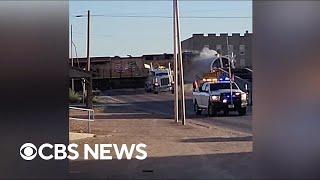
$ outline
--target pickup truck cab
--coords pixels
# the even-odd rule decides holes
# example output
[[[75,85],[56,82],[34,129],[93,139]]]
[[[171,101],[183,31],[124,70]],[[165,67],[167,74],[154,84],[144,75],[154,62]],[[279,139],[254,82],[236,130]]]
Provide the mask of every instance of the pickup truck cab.
[[[194,109],[197,115],[201,114],[203,110],[207,109],[209,116],[215,116],[218,112],[223,111],[226,116],[230,111],[238,111],[239,115],[245,115],[247,110],[247,101],[248,101],[246,93],[240,90],[240,89],[236,83],[232,82],[232,98],[231,93],[230,82],[204,82],[197,88],[193,90],[193,101]]]

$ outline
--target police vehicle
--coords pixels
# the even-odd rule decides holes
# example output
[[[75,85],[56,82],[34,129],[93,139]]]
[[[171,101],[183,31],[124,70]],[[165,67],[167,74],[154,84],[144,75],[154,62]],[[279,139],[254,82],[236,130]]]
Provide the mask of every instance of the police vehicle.
[[[223,111],[226,116],[231,111],[237,111],[241,115],[245,115],[247,111],[247,106],[248,98],[246,93],[240,90],[240,89],[236,83],[231,81],[228,77],[223,77],[218,79],[216,78],[205,78],[199,86],[195,85],[193,92],[193,100],[194,110],[198,116],[201,114],[203,110],[207,110],[209,116],[215,116],[218,112]]]

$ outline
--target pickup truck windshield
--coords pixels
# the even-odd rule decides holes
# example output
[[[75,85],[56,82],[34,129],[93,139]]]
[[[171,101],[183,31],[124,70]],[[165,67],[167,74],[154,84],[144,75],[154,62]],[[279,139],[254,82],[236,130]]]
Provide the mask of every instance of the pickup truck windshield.
[[[215,91],[221,89],[230,89],[230,83],[213,83],[215,84],[210,84],[210,91]],[[232,83],[232,88],[234,89],[238,89],[238,87],[234,84],[236,83]]]
[[[167,76],[169,74],[164,72],[162,73],[157,73],[156,76]]]

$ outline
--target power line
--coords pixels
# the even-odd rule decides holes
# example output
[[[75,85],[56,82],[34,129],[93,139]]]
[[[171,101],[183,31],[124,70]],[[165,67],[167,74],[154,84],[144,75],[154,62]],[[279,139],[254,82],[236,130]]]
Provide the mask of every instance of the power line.
[[[113,14],[102,14],[105,16],[149,16],[153,14],[165,14],[170,12],[159,11],[157,12],[131,12],[117,13],[117,15]],[[244,9],[239,8],[235,9],[228,9],[225,8],[221,9],[204,9],[188,11],[188,10],[186,11],[180,12],[185,14],[188,13],[196,13],[213,12],[220,12],[233,11],[246,10]],[[74,15],[72,16],[77,16],[75,15]]]
[[[149,15],[92,15],[90,16],[97,17],[101,17],[118,18],[157,18],[170,19],[174,18],[171,16],[167,16]],[[246,19],[253,18],[250,16],[182,16],[179,18],[190,19]],[[79,15],[77,16],[72,16],[75,17],[80,17]]]
[[[218,6],[213,7],[211,6],[207,6],[204,8],[188,9],[184,9],[180,11],[185,13],[194,12],[205,12],[228,11],[234,11],[243,10],[247,10],[247,8],[251,8],[253,6],[248,4],[249,5],[240,6],[238,5],[233,7],[229,6],[227,7],[229,8]],[[171,10],[167,9],[167,11],[148,11],[150,7],[146,8],[148,9],[144,9],[143,13],[142,11],[119,11],[118,10],[117,15],[131,15],[136,14],[134,15],[151,14],[157,14],[166,13],[170,14],[171,12]],[[78,13],[86,14],[85,10],[81,12]],[[115,15],[111,13],[109,14],[103,14],[106,15]]]
[[[111,36],[112,35],[108,35],[98,34],[92,33],[89,35],[100,37],[110,38]],[[86,33],[74,32],[72,33],[78,35],[82,36],[86,36],[87,34]]]

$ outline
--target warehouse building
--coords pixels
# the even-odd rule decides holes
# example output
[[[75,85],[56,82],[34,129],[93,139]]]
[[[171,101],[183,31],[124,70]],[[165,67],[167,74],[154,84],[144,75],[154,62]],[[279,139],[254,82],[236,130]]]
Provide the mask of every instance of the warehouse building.
[[[210,49],[215,50],[220,54],[227,55],[228,53],[227,39],[228,39],[229,49],[229,53],[233,52],[235,56],[235,60],[236,60],[235,64],[237,68],[252,68],[252,33],[247,32],[242,35],[239,33],[233,33],[230,35],[226,33],[218,34],[210,34],[206,35],[202,34],[194,34],[189,38],[183,41],[182,42],[182,50],[185,52],[190,52],[198,54],[202,51],[202,49],[206,47]]]

